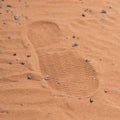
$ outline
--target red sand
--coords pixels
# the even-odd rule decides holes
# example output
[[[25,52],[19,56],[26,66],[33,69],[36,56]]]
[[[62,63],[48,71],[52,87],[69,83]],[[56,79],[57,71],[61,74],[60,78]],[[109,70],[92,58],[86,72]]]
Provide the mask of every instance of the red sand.
[[[27,0],[1,0],[0,3],[0,66],[0,120],[120,120],[120,66],[120,57],[119,53],[120,49],[120,0]],[[14,17],[18,17],[17,21]],[[100,13],[104,11],[104,13]]]

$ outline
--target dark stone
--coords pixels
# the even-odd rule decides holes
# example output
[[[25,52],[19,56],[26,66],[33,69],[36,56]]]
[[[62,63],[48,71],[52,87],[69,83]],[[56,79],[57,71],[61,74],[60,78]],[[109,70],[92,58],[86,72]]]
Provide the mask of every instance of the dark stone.
[[[23,61],[22,60],[21,65],[25,65],[25,62]]]
[[[13,64],[13,61],[9,61],[9,64]]]
[[[90,60],[88,59],[86,59],[85,62],[90,62]]]
[[[104,92],[107,93],[109,91],[105,90]]]
[[[85,14],[82,14],[82,17],[85,17]]]
[[[13,56],[16,56],[18,54],[14,53]]]
[[[91,102],[89,103],[91,103],[95,102],[94,101],[91,97],[89,101]]]
[[[73,38],[76,38],[74,35]]]
[[[31,80],[33,78],[31,77],[33,76],[29,75],[28,74],[27,79]]]
[[[56,81],[57,85],[60,85],[60,82],[57,81],[57,83]]]
[[[28,58],[32,56],[29,54],[27,54],[26,57],[28,57]]]
[[[79,44],[75,42],[76,43],[73,43],[72,47],[77,47]]]
[[[11,8],[13,6],[9,4],[6,6]]]
[[[2,20],[3,24],[6,24],[6,20]]]
[[[107,11],[106,10],[102,10],[101,13],[106,14],[107,14]]]

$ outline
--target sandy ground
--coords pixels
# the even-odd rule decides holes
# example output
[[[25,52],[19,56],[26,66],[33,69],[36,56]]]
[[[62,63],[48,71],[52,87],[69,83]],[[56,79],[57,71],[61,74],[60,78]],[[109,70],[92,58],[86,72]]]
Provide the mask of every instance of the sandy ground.
[[[0,0],[0,120],[120,120],[120,43],[120,0]]]

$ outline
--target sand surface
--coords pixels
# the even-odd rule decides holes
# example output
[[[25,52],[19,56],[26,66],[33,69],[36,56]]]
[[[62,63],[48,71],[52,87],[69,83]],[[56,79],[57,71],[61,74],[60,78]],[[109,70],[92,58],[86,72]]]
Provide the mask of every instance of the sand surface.
[[[120,0],[0,0],[0,120],[120,120],[120,46]]]

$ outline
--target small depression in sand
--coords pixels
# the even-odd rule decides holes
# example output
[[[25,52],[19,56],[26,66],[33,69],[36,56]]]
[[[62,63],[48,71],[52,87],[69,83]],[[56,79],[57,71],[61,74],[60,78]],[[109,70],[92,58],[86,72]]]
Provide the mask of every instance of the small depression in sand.
[[[51,51],[53,50],[52,48],[49,52],[46,50],[45,49],[51,45],[53,46],[51,47],[56,47],[56,44],[59,44],[60,41],[65,41],[60,38],[62,37],[61,30],[58,25],[52,22],[47,22],[44,21],[40,22],[35,22],[28,26],[27,29],[27,34],[28,38],[33,45],[35,49],[40,48],[44,48],[44,52],[42,51],[37,51],[37,54],[39,58],[41,72],[45,78],[47,75],[48,79],[46,81],[53,89],[57,90],[62,93],[66,93],[65,94],[78,97],[83,96],[88,96],[95,92],[97,89],[99,85],[96,72],[90,63],[85,61],[85,60],[78,55],[75,51],[71,50],[73,48],[66,48],[66,50],[62,50],[62,51],[56,49],[56,51]]]
[[[58,25],[52,22],[44,21],[40,21],[35,22],[28,26],[28,29],[27,34],[29,39],[34,46],[35,48],[39,48],[49,46],[54,44],[60,42],[60,40],[61,36],[62,38],[60,29]]]

